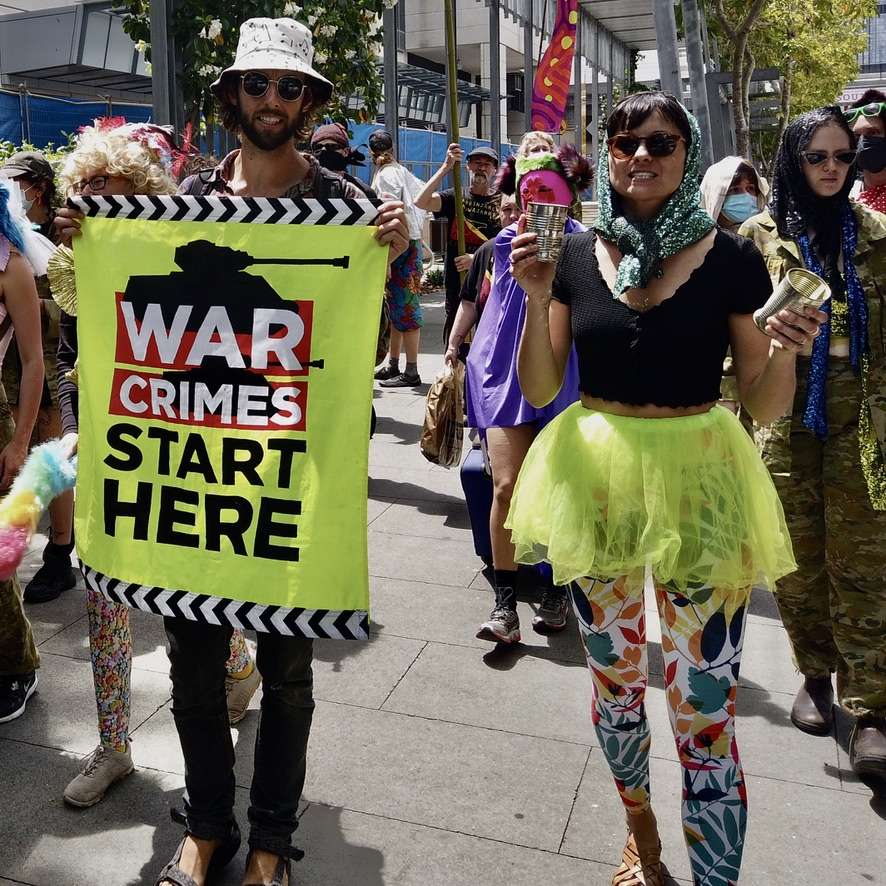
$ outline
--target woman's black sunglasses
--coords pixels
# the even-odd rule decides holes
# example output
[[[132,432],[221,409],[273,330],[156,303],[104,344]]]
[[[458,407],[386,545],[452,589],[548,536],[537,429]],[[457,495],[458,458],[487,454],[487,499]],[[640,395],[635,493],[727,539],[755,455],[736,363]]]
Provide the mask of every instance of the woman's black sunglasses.
[[[611,155],[617,159],[622,160],[629,159],[635,155],[641,144],[645,145],[646,150],[650,156],[659,158],[672,155],[675,151],[679,142],[684,140],[683,136],[675,135],[665,132],[655,132],[646,137],[639,137],[626,133],[617,134],[608,139],[607,143]]]
[[[827,152],[819,151],[805,151],[802,155],[809,165],[814,166],[819,165],[828,159],[829,155]],[[844,165],[850,165],[856,161],[856,152],[849,150],[836,152],[832,155],[835,160]]]
[[[275,84],[277,93],[281,100],[288,102],[297,101],[303,93],[306,84],[298,76],[288,75],[275,79],[260,72],[247,72],[241,76],[244,91],[247,95],[257,98],[265,95],[269,88],[271,83]]]

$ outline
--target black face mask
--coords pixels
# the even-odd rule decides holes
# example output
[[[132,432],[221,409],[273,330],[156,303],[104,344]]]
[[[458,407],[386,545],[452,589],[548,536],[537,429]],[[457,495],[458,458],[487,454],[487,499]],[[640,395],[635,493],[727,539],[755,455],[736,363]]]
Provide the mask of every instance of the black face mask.
[[[317,159],[321,166],[331,171],[340,172],[344,171],[347,167],[349,161],[347,157],[340,154],[334,149],[323,147],[316,154]]]
[[[886,166],[886,137],[878,136],[862,135],[858,142],[857,165],[861,170],[872,173],[880,173]]]

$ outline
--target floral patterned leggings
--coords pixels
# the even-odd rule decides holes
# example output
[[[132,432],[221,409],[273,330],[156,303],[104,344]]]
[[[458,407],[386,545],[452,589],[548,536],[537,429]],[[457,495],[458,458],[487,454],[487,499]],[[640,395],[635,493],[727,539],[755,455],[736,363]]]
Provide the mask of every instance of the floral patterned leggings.
[[[726,607],[723,594],[707,586],[680,594],[656,582],[655,590],[661,624],[666,696],[683,776],[682,818],[695,886],[732,886],[738,881],[747,817],[745,784],[734,733],[735,700],[745,622],[745,606]],[[640,812],[650,805],[649,751],[651,742],[644,701],[648,676],[642,575],[639,579],[620,578],[610,582],[588,579],[572,584],[572,599],[593,683],[592,718],[600,746],[608,762],[626,811]]]
[[[103,746],[120,751],[126,750],[129,736],[132,641],[129,622],[129,609],[124,605],[108,601],[100,592],[87,588],[87,609],[89,621],[89,641],[98,714],[100,742]],[[226,664],[228,674],[241,672],[249,665],[251,658],[242,631],[234,631],[230,646],[230,656]]]

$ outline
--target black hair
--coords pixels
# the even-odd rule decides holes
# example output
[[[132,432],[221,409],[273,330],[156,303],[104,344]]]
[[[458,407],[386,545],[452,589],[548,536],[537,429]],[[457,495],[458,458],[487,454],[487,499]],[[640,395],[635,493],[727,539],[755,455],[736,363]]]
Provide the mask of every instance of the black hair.
[[[852,103],[848,108],[855,109],[871,104],[880,103],[886,103],[886,93],[878,89],[870,88],[865,91],[859,99]],[[886,122],[886,109],[881,109],[877,116]]]
[[[685,140],[688,148],[692,140],[692,130],[685,109],[673,95],[658,91],[648,91],[631,94],[617,104],[607,121],[607,136],[611,137],[620,132],[625,132],[640,126],[648,117],[657,112],[676,126]]]

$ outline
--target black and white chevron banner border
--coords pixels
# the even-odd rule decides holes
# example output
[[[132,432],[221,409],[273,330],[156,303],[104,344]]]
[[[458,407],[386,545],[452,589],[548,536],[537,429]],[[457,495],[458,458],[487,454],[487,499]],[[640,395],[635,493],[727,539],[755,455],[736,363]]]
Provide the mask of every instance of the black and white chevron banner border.
[[[220,597],[135,584],[112,578],[96,571],[81,561],[80,567],[88,586],[110,601],[166,617],[182,617],[215,625],[228,624],[236,628],[310,638],[327,639],[368,640],[369,618],[367,611],[308,610],[230,600]]]
[[[69,202],[90,217],[122,218],[160,221],[227,222],[261,224],[370,225],[377,215],[380,201],[337,198],[321,199],[303,199],[219,196],[147,195],[98,197],[84,196],[70,198]]]

